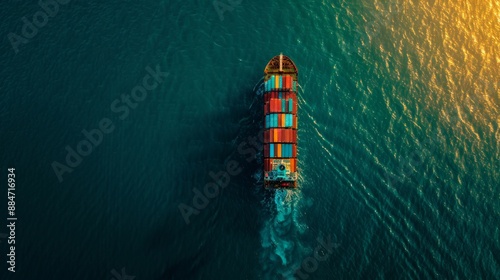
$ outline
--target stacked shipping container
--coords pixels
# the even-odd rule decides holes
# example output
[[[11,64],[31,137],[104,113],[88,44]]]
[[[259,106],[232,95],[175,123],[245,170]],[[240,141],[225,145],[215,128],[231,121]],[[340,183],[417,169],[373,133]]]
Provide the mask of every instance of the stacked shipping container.
[[[296,91],[297,87],[297,83],[293,75],[271,75],[265,82],[264,105],[264,122],[265,126],[264,135],[264,172],[265,180],[270,181],[276,180],[285,181],[296,181],[297,161],[297,96]],[[276,174],[282,174],[278,177]]]

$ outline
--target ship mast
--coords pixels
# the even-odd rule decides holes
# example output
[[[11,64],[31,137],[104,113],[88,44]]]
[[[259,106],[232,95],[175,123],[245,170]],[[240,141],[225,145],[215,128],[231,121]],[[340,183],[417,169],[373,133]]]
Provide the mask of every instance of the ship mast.
[[[282,72],[283,71],[282,68],[283,56],[281,52],[279,57],[280,61],[279,66],[279,71]]]

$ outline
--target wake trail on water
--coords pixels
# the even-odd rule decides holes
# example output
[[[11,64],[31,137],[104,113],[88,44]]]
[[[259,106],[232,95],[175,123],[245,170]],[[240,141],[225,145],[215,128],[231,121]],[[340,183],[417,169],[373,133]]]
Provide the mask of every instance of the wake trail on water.
[[[304,259],[311,251],[302,245],[301,238],[307,229],[307,225],[302,222],[300,217],[303,201],[300,189],[278,189],[274,190],[265,191],[264,198],[262,201],[263,226],[260,232],[261,240],[261,248],[259,258],[262,269],[259,279],[295,279],[294,274],[300,267]],[[262,100],[264,93],[264,84],[262,78],[255,86],[253,90],[256,98],[250,107],[257,104],[262,104]],[[260,169],[253,175],[256,182],[256,190],[262,190],[263,186],[262,169]],[[255,110],[256,118],[262,115],[263,110]],[[259,162],[262,162],[263,153],[257,155]],[[264,126],[260,124],[260,130]]]
[[[275,191],[274,196],[270,199],[263,202],[264,206],[269,213],[264,222],[264,225],[261,231],[261,249],[260,260],[263,269],[262,273],[263,279],[295,279],[294,275],[308,252],[300,242],[300,238],[306,230],[306,225],[299,220],[299,204],[301,196],[300,190],[294,190],[280,189]]]

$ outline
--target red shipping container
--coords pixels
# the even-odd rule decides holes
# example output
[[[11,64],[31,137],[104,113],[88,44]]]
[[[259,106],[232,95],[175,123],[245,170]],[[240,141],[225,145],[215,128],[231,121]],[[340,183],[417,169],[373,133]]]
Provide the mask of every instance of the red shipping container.
[[[293,143],[297,143],[297,130],[293,129],[292,132],[292,141]]]
[[[297,129],[297,115],[293,115],[293,128]]]
[[[267,157],[269,157],[269,146],[268,144],[264,144],[264,155],[265,159]]]
[[[297,146],[296,144],[292,144],[292,157],[295,158],[297,157]]]

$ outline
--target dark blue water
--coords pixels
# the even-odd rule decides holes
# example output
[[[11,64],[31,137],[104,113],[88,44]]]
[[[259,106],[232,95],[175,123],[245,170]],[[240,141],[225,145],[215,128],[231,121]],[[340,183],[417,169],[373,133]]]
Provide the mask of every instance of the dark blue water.
[[[72,1],[47,8],[51,15],[45,19],[37,2],[5,1],[0,12],[2,42],[0,56],[0,140],[3,225],[0,230],[1,279],[168,279],[500,279],[500,96],[499,92],[500,36],[500,4],[495,1],[303,1],[281,2],[221,1],[160,1]],[[262,126],[260,82],[267,61],[281,52],[291,57],[299,68],[299,190],[263,191],[258,134]],[[16,273],[8,272],[7,170],[16,167]],[[32,24],[35,13],[39,26],[35,31],[24,27],[23,17]],[[80,149],[86,156],[66,156]],[[207,188],[209,199],[198,195]],[[85,142],[87,131],[95,143]]]

